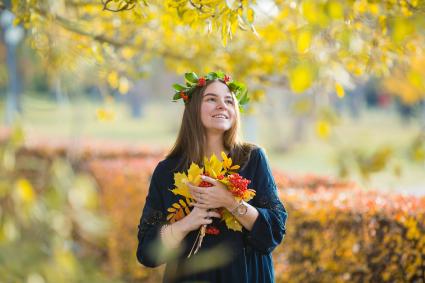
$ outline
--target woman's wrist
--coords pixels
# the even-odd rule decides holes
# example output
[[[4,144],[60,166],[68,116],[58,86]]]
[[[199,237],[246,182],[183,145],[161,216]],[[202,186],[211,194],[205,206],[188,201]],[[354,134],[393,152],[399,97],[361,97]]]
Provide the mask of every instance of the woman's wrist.
[[[229,211],[230,211],[234,210],[237,205],[239,204],[237,200],[236,200],[232,195],[230,200],[229,198],[228,204],[224,207]]]
[[[187,227],[185,220],[184,220],[185,218],[182,219],[173,223],[172,225],[174,225],[173,228],[179,236],[181,235],[181,238],[184,238],[190,231]]]

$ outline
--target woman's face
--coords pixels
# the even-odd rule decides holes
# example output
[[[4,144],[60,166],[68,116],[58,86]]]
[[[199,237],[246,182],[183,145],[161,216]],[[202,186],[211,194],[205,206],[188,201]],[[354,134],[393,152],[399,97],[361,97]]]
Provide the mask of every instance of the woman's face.
[[[223,82],[215,81],[207,86],[204,92],[201,105],[201,120],[207,132],[219,132],[223,133],[231,128],[235,120],[235,103],[234,98],[227,86]]]

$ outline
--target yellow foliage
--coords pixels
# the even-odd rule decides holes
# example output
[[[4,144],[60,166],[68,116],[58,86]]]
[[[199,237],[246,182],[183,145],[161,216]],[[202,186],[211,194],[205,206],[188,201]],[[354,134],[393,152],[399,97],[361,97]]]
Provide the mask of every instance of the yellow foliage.
[[[225,209],[223,210],[222,211],[222,218],[225,222],[227,227],[232,230],[235,231],[241,232],[242,230],[242,226],[239,222],[230,212]]]
[[[205,172],[208,173],[209,176],[216,179],[217,177],[218,176],[223,174],[223,165],[221,161],[219,160],[215,154],[213,154],[209,160],[206,156],[204,159],[204,164]]]
[[[403,42],[406,38],[407,37],[413,34],[415,30],[415,28],[411,21],[408,20],[408,19],[398,18],[394,20],[393,25],[393,29],[392,36],[393,40],[397,43],[399,43]]]
[[[115,118],[115,113],[114,111],[103,108],[98,108],[96,111],[96,116],[99,121],[103,121],[104,122],[109,121],[113,121]]]
[[[339,98],[343,98],[345,96],[345,92],[343,87],[339,83],[335,83],[335,90],[337,94],[337,95]]]
[[[128,93],[130,87],[130,83],[128,79],[127,78],[122,76],[123,77],[120,77],[118,90],[120,94],[124,95],[124,94]]]
[[[238,165],[233,165],[232,167],[232,159],[229,157],[223,152],[221,152],[221,156],[223,161],[222,160],[222,165],[224,170],[236,170],[240,168],[240,166]]]
[[[174,175],[175,185],[175,189],[170,190],[176,195],[181,195],[188,198],[192,198],[191,194],[190,194],[188,186],[186,184],[187,180],[188,181],[187,177],[185,173],[175,173]]]
[[[425,63],[425,56],[413,56],[411,63],[406,66],[402,65],[395,69],[391,75],[386,79],[384,80],[383,85],[388,92],[392,94],[400,97],[402,101],[406,104],[413,104],[425,98],[425,70],[423,67]]]
[[[331,127],[329,123],[327,121],[323,120],[320,120],[316,122],[316,133],[320,138],[325,139],[329,138],[331,131]]]
[[[327,5],[329,6],[327,8],[329,16],[333,19],[344,19],[344,8],[343,4],[339,1],[328,1]]]
[[[16,181],[15,185],[17,197],[24,205],[29,205],[35,202],[35,195],[34,190],[30,182],[26,179],[21,178]]]
[[[109,73],[107,77],[107,80],[109,84],[112,88],[118,88],[119,84],[119,77],[117,72],[115,71],[113,71]]]
[[[312,67],[306,64],[300,64],[294,68],[289,71],[289,76],[291,89],[295,92],[298,93],[302,92],[306,90],[312,85],[314,77],[314,73],[313,72]]]
[[[168,68],[178,73],[183,73],[189,70],[204,74],[206,69],[217,68],[225,70],[241,81],[249,81],[254,89],[264,88],[269,78],[284,76],[288,77],[290,88],[297,93],[305,91],[315,82],[325,85],[334,79],[323,75],[335,64],[343,62],[344,68],[354,76],[373,75],[385,76],[399,63],[410,65],[416,55],[423,53],[425,38],[418,27],[422,24],[421,5],[419,1],[392,1],[386,2],[359,0],[354,2],[333,0],[271,1],[276,4],[271,14],[258,16],[255,1],[195,0],[145,1],[150,5],[135,5],[133,9],[115,13],[103,11],[101,5],[70,5],[65,8],[60,5],[50,5],[44,1],[15,1],[12,6],[18,20],[28,28],[29,42],[42,54],[43,62],[51,75],[72,72],[79,75],[84,82],[107,81],[110,86],[124,95],[131,86],[131,82],[139,78],[140,65],[150,65],[155,58],[161,57]],[[422,95],[414,95],[407,89],[406,101],[417,101]],[[362,46],[353,52],[353,38],[362,39]],[[420,78],[414,72],[409,75],[411,82],[417,85]],[[122,7],[129,1],[120,0],[110,2]]]
[[[298,35],[297,42],[297,51],[301,53],[303,53],[307,51],[310,47],[312,38],[312,35],[310,31],[303,31]]]
[[[173,203],[171,207],[166,210],[170,212],[167,216],[166,220],[172,223],[173,223],[181,219],[190,213],[190,210],[188,206],[191,204],[191,200],[187,198],[185,200],[181,199],[176,203]]]

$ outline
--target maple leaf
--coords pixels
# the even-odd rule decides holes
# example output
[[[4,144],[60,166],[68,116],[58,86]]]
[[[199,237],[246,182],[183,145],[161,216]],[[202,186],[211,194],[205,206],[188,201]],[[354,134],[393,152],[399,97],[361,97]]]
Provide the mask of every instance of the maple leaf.
[[[223,161],[223,168],[226,170],[236,170],[240,168],[240,167],[241,166],[237,165],[232,166],[232,159],[228,157],[227,156],[224,152],[221,152],[221,154]]]
[[[243,200],[246,201],[248,201],[252,199],[256,194],[255,190],[249,189],[248,189],[244,192],[243,196]]]
[[[223,165],[214,153],[209,159],[205,157],[204,160],[205,172],[212,178],[217,179],[217,176],[226,174],[225,173],[225,171],[223,171]]]
[[[242,226],[236,218],[227,210],[223,210],[222,214],[222,218],[225,222],[227,227],[232,230],[242,232]]]
[[[201,174],[203,173],[203,169],[194,163],[192,163],[188,171],[188,174],[182,173],[175,173],[174,176],[174,181],[175,189],[170,190],[176,195],[181,195],[187,198],[192,198],[191,193],[190,195],[189,187],[186,185],[188,181],[189,182],[194,185],[197,186],[200,184],[201,180]]]

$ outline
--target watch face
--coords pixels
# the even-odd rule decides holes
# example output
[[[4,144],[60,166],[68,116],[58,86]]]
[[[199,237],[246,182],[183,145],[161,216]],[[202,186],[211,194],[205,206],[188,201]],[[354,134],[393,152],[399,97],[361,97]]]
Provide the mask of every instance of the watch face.
[[[243,215],[247,212],[247,206],[245,204],[241,204],[238,208],[238,214]]]

